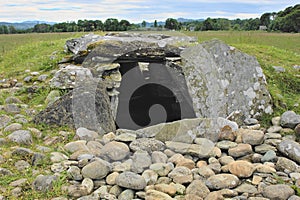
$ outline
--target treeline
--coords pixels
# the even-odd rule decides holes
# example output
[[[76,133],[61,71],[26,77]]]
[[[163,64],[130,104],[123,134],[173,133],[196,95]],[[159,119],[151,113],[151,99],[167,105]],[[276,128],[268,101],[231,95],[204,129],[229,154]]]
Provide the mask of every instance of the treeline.
[[[284,10],[277,13],[276,12],[270,13],[264,13],[260,18],[250,19],[245,19],[243,20],[239,19],[231,20],[223,18],[211,19],[213,18],[208,18],[205,20],[200,22],[198,21],[184,23],[180,26],[188,30],[202,31],[213,30],[217,31],[220,30],[243,30],[247,31],[252,30],[259,30],[260,26],[264,30],[270,31],[293,32],[297,33],[300,32],[300,4],[298,4],[293,7],[289,7]]]
[[[214,31],[225,30],[243,30],[247,31],[252,30],[258,30],[260,29],[270,31],[293,32],[300,33],[300,4],[298,4],[293,7],[287,7],[284,11],[269,13],[264,13],[260,18],[240,19],[231,20],[224,18],[208,18],[202,21],[194,21],[181,23],[172,18],[168,18],[165,22],[164,26],[158,24],[156,19],[154,23],[153,28],[157,30],[162,30],[162,28],[173,30],[203,31],[214,30]],[[146,22],[144,21],[140,24],[133,24],[126,20],[121,20],[110,18],[103,22],[100,20],[79,20],[76,22],[64,22],[51,25],[42,23],[36,25],[32,28],[24,30],[17,30],[12,26],[0,26],[0,34],[28,33],[35,32],[39,33],[52,32],[80,32],[103,31],[114,31],[145,30],[146,26]]]

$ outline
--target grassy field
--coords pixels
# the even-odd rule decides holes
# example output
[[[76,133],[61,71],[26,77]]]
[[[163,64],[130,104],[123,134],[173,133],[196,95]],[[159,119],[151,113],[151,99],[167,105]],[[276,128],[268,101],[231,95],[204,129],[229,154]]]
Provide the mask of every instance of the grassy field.
[[[293,66],[300,65],[300,34],[288,34],[253,32],[162,32],[165,34],[181,34],[198,37],[199,42],[217,38],[257,58],[261,65],[267,78],[268,86],[274,101],[275,112],[273,116],[279,115],[286,110],[293,110],[300,114],[300,72],[294,69]],[[67,39],[76,38],[85,33],[60,33],[58,34],[31,34],[9,35],[0,35],[0,79],[17,79],[20,83],[27,75],[31,75],[24,70],[38,71],[42,74],[49,74],[51,78],[51,70],[57,69],[57,62],[65,56],[64,45]],[[11,169],[15,175],[7,177],[0,177],[0,194],[9,195],[13,187],[7,186],[13,181],[24,177],[28,179],[22,199],[50,199],[54,197],[67,195],[60,189],[65,182],[66,176],[64,175],[55,183],[53,192],[45,193],[36,192],[31,190],[31,184],[37,175],[32,173],[36,170],[50,172],[49,158],[38,166],[32,166],[28,168],[25,174],[16,170],[14,166],[15,160],[20,160],[20,158],[15,156],[11,156],[11,149],[15,148],[14,143],[1,147],[2,154],[6,157],[8,162],[0,165],[0,167]],[[45,103],[45,98],[51,90],[46,86],[33,95],[21,90],[15,95],[31,108],[39,110]],[[53,128],[38,126],[28,123],[24,128],[31,127],[35,127],[42,131],[44,136],[61,137],[59,131],[70,131],[72,132],[66,140],[54,144],[51,148],[59,151],[64,144],[71,140],[74,135],[72,131],[65,127]],[[5,90],[0,90],[0,105],[4,104],[6,97],[13,95]],[[281,66],[286,69],[286,73],[276,73],[272,66]],[[30,148],[34,150],[39,145],[44,145],[40,139],[34,138],[34,146]],[[270,116],[265,116],[262,119],[265,126],[270,120]],[[25,161],[31,162],[29,158],[24,158]],[[24,86],[32,86],[32,82],[30,84]],[[1,190],[5,187],[5,191]]]

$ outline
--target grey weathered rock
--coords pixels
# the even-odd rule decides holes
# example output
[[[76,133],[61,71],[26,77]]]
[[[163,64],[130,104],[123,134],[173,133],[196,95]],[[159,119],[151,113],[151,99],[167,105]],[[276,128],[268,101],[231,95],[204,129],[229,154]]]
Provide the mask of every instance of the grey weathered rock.
[[[141,176],[135,173],[131,172],[122,172],[116,179],[116,184],[122,187],[129,188],[127,189],[141,190],[145,188],[146,187],[146,183],[145,179]]]
[[[263,143],[264,137],[264,133],[262,131],[254,130],[243,129],[239,129],[239,133],[241,134],[243,143],[253,145],[258,145]]]
[[[275,72],[280,73],[281,73],[285,72],[285,68],[284,68],[280,66],[272,66],[275,71]]]
[[[197,118],[193,119],[185,119],[169,123],[164,123],[148,127],[143,129],[140,129],[136,132],[142,137],[151,137],[155,136],[155,138],[161,141],[172,141],[177,142],[192,143],[196,137],[201,137],[209,139],[215,142],[218,140],[219,135],[222,128],[227,125],[231,127],[233,131],[236,131],[238,127],[236,123],[230,121],[223,118],[210,118],[212,119],[206,118],[207,119],[201,118]]]
[[[221,141],[219,141],[216,145],[218,148],[228,150],[229,148],[233,148],[237,146],[238,144],[234,142],[225,140]]]
[[[147,153],[152,153],[154,151],[161,151],[165,149],[165,144],[162,142],[153,138],[140,138],[136,140],[132,142],[131,142],[129,146],[131,150],[135,152],[135,151],[142,150],[149,152]]]
[[[287,111],[283,113],[281,117],[280,123],[282,127],[290,128],[294,129],[298,123],[299,125],[300,123],[300,115],[298,115],[293,111]]]
[[[255,186],[254,186],[250,184],[245,183],[241,185],[234,189],[236,191],[239,193],[243,193],[256,194],[258,193],[258,191]]]
[[[277,184],[279,185],[273,185],[265,187],[262,194],[263,194],[263,196],[270,199],[287,200],[290,196],[294,195],[294,191],[290,186],[281,184]]]
[[[128,156],[130,152],[129,148],[126,144],[119,142],[112,141],[112,142],[107,143],[101,150],[101,155],[99,155],[105,159],[106,160],[111,161],[120,161],[124,159]]]
[[[248,144],[238,144],[237,146],[229,149],[228,152],[230,156],[235,157],[239,157],[247,155],[252,153],[252,146]]]
[[[125,190],[119,195],[118,200],[123,200],[134,199],[134,191],[130,189],[127,189]]]
[[[81,185],[72,185],[67,188],[68,196],[75,198],[77,198],[85,196],[89,194],[88,191],[88,190],[85,186]]]
[[[0,168],[0,174],[3,176],[11,176],[14,174],[9,170],[4,168]]]
[[[145,151],[137,151],[133,154],[132,158],[133,162],[132,168],[131,166],[131,171],[135,173],[141,173],[152,164],[151,158],[149,154]]]
[[[74,141],[66,144],[64,147],[65,150],[69,152],[73,153],[77,151],[88,151],[88,146],[87,148],[86,141],[84,140],[77,140],[79,141]]]
[[[8,125],[10,126],[5,127],[4,132],[11,132],[22,129],[22,125],[18,123],[14,123],[12,124]]]
[[[19,98],[11,96],[11,97],[6,98],[5,101],[6,104],[22,104],[22,102]]]
[[[33,183],[33,187],[36,191],[40,191],[44,192],[51,191],[53,188],[53,184],[55,180],[56,182],[57,178],[56,176],[47,175],[43,176],[45,175],[40,175],[38,176],[37,176]]]
[[[299,166],[293,161],[289,159],[283,157],[279,157],[276,163],[276,168],[279,170],[285,171],[283,170],[290,170],[288,171],[293,172],[297,170]]]
[[[170,172],[170,171],[174,169],[174,166],[170,163],[155,163],[151,165],[150,166],[149,168],[160,176],[162,177],[167,176]]]
[[[272,113],[271,97],[266,87],[266,81],[262,70],[257,60],[253,57],[243,53],[217,40],[213,40],[193,47],[188,48],[183,51],[181,55],[183,62],[183,70],[185,74],[190,94],[193,100],[193,104],[197,117],[203,116],[206,117],[226,117],[237,111],[242,115],[234,120],[241,124],[247,118],[255,118],[264,113]]]
[[[157,199],[164,200],[173,200],[173,198],[167,194],[159,191],[153,190],[149,190],[146,192],[146,196],[145,199],[148,200],[159,200]]]
[[[15,131],[6,137],[10,140],[10,141],[15,142],[19,144],[23,144],[28,145],[32,144],[32,137],[30,131],[24,130],[18,130],[16,131]]]
[[[277,151],[277,148],[271,145],[265,144],[265,143],[261,145],[255,146],[255,152],[258,153],[264,154],[265,153],[268,151],[272,150],[273,151]]]
[[[182,167],[177,167],[172,170],[168,175],[168,177],[172,178],[173,182],[181,184],[185,183],[189,183],[193,181],[193,178],[191,170],[186,167],[180,166]]]
[[[91,141],[94,140],[99,137],[98,133],[94,131],[91,131],[83,127],[81,127],[77,129],[76,132],[76,137],[77,137],[81,140]]]
[[[37,80],[41,82],[45,82],[48,77],[48,75],[44,74],[42,75],[40,75]]]
[[[291,159],[295,161],[299,164],[300,164],[300,144],[294,141],[290,140],[284,140],[280,143],[279,143],[277,147],[280,152]]]
[[[158,175],[155,171],[151,170],[145,170],[142,174],[142,176],[145,180],[148,186],[149,185],[154,185],[156,182],[158,178]]]
[[[198,180],[195,180],[187,187],[186,192],[188,194],[193,194],[199,197],[204,198],[208,195],[210,191],[202,181]]]
[[[102,179],[102,178],[106,177],[110,170],[108,165],[103,162],[98,160],[93,162],[92,162],[88,164],[82,168],[82,172],[81,172],[84,178],[98,179]]]
[[[210,142],[205,143],[201,145],[197,144],[190,144],[178,142],[173,142],[167,141],[166,144],[167,148],[168,148],[178,153],[194,155],[194,156],[198,156],[200,158],[208,158],[214,147],[214,143]]]
[[[17,114],[21,112],[21,111],[20,107],[16,104],[7,104],[4,106],[4,110],[8,113]]]
[[[72,89],[76,87],[76,81],[83,81],[92,77],[91,71],[89,69],[74,65],[68,65],[56,72],[54,76],[51,80],[50,83],[50,87],[54,88],[63,89]]]
[[[43,123],[55,125],[67,125],[71,127],[75,128],[83,127],[88,129],[97,131],[100,134],[102,134],[116,130],[115,129],[115,125],[113,117],[111,112],[109,99],[104,87],[101,83],[99,85],[100,80],[88,81],[80,82],[78,86],[72,91],[65,95],[59,99],[35,116],[33,121],[36,123]]]
[[[261,158],[261,162],[272,162],[277,161],[277,156],[275,151],[272,150],[268,150],[270,151],[267,151],[263,157]]]
[[[83,176],[82,176],[80,168],[76,166],[70,166],[70,167],[67,172],[68,178],[76,181],[79,181],[83,179]]]
[[[57,163],[62,161],[67,160],[70,158],[64,154],[60,152],[52,152],[50,158],[50,159],[53,163]]]
[[[205,183],[206,183],[207,187],[211,189],[216,190],[228,188],[232,188],[236,187],[239,183],[239,179],[235,175],[229,174],[216,174],[218,175],[214,175],[208,178]]]
[[[6,126],[7,126],[7,125],[11,120],[11,118],[9,116],[5,115],[0,115],[0,128],[2,128]]]
[[[166,163],[168,159],[167,155],[159,151],[153,151],[151,155],[152,163]]]

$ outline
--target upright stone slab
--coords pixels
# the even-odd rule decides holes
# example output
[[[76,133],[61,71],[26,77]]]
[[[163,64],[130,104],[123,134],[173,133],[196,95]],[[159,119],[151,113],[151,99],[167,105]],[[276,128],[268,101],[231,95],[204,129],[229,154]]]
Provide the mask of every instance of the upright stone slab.
[[[65,125],[74,128],[84,127],[90,130],[96,130],[99,134],[103,134],[111,131],[115,131],[115,125],[111,109],[110,108],[110,103],[109,98],[105,89],[105,85],[99,80],[93,80],[77,81],[77,87],[50,105],[44,110],[37,115],[35,117],[33,121],[36,123],[42,123],[62,126]]]
[[[196,113],[197,117],[226,117],[231,116],[235,113],[239,113],[238,117],[233,119],[240,124],[247,118],[256,118],[260,116],[264,113],[272,113],[271,101],[271,97],[266,87],[266,80],[262,70],[257,60],[253,57],[241,52],[233,47],[231,47],[218,40],[213,40],[185,49],[181,54],[183,64],[182,68],[185,75],[190,94],[193,101],[193,106]]]

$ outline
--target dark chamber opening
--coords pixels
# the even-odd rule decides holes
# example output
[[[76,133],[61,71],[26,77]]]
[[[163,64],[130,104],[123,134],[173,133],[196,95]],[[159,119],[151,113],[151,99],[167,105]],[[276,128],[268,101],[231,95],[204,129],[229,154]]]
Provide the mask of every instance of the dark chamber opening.
[[[183,74],[175,68],[168,65],[164,62],[158,63],[147,63],[148,66],[146,70],[140,67],[140,63],[134,62],[121,63],[120,71],[122,75],[121,85],[119,89],[119,98],[116,119],[117,128],[121,128],[134,130],[161,123],[170,122],[187,118],[194,118],[195,114],[193,108],[192,103]]]
[[[129,102],[129,109],[130,115],[133,121],[138,125],[144,127],[149,125],[153,123],[153,121],[161,121],[157,119],[163,120],[163,122],[170,122],[182,119],[181,118],[181,111],[180,104],[176,97],[170,89],[162,85],[151,83],[152,84],[147,84],[140,87],[134,92]],[[150,108],[155,105],[161,105],[165,109],[166,115],[166,119],[164,115],[163,117],[163,112],[161,107],[156,109],[152,111],[150,117],[149,114]]]

